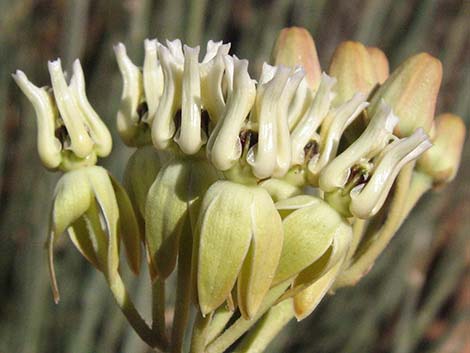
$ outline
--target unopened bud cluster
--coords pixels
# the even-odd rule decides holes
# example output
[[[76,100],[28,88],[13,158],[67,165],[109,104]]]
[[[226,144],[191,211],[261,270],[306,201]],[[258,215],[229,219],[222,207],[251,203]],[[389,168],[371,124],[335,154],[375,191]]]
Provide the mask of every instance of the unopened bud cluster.
[[[114,48],[123,83],[121,101],[117,117],[117,129],[124,143],[137,148],[126,166],[123,186],[103,168],[94,165],[98,157],[107,157],[111,149],[110,133],[86,99],[83,74],[78,60],[74,63],[72,79],[67,84],[58,60],[49,64],[52,89],[35,87],[20,70],[13,77],[33,104],[38,118],[38,150],[45,167],[66,171],[56,188],[49,241],[50,266],[57,300],[58,296],[52,262],[53,244],[56,237],[67,230],[75,246],[99,270],[103,272],[118,303],[130,322],[147,343],[165,349],[167,342],[141,321],[135,308],[126,301],[127,295],[119,274],[119,242],[124,243],[131,270],[138,274],[144,248],[153,283],[164,282],[178,266],[179,287],[203,316],[210,319],[226,306],[232,312],[239,310],[242,320],[256,320],[272,306],[286,300],[292,301],[292,313],[300,320],[309,315],[341,274],[348,271],[365,251],[356,251],[353,226],[356,222],[375,217],[394,194],[394,183],[405,167],[426,175],[439,185],[451,180],[456,174],[465,132],[459,117],[444,115],[434,123],[434,109],[442,72],[440,61],[426,54],[419,54],[407,60],[389,76],[388,61],[382,51],[354,42],[345,42],[337,48],[327,73],[321,71],[314,42],[306,30],[293,28],[282,31],[274,47],[271,65],[265,63],[257,80],[249,74],[248,61],[229,54],[230,44],[208,41],[204,55],[200,55],[200,48],[183,45],[179,40],[168,41],[146,40],[144,61],[139,67],[130,60],[122,43]],[[174,351],[181,351],[182,337],[175,328],[171,344]],[[186,326],[188,314],[174,324]],[[153,342],[148,336],[157,335],[162,342]],[[449,139],[454,132],[459,138]]]

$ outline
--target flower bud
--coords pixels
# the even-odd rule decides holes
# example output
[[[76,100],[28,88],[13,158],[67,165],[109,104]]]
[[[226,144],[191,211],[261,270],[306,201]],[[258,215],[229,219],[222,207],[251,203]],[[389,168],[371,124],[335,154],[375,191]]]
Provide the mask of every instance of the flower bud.
[[[460,117],[449,113],[440,115],[436,119],[436,133],[433,145],[428,151],[426,151],[418,161],[418,167],[433,178],[435,184],[439,185],[447,183],[454,179],[459,166],[466,132],[464,123]]]
[[[381,99],[391,106],[393,111],[400,118],[399,122],[394,131],[397,136],[402,137],[410,136],[417,128],[423,128],[425,132],[429,132],[431,128],[435,109],[437,96],[442,77],[442,65],[439,60],[425,53],[421,53],[408,59],[392,72],[390,76],[377,91],[373,96],[368,110],[369,116],[373,116],[379,107]]]
[[[214,168],[204,160],[190,159],[174,159],[162,167],[148,192],[145,211],[146,241],[149,253],[152,275],[155,279],[156,275],[165,278],[169,276],[175,268],[178,251],[179,240],[187,222],[191,226],[198,214],[199,200],[210,186],[217,178]]]
[[[379,84],[383,84],[389,75],[389,63],[387,57],[383,51],[376,47],[367,47],[367,50],[370,56],[373,66],[375,70],[377,79]]]
[[[375,66],[373,61],[366,47],[359,42],[347,41],[340,44],[336,49],[333,55],[328,72],[331,76],[336,78],[338,82],[335,87],[336,97],[332,105],[338,106],[351,99],[356,92],[361,92],[367,97],[374,87],[378,82]]]
[[[281,65],[290,66],[288,67],[302,66],[305,71],[307,81],[311,89],[316,90],[320,81],[321,69],[314,41],[310,34],[305,28],[297,27],[291,27],[289,28],[285,28],[280,32],[272,51],[271,62],[276,66]]]

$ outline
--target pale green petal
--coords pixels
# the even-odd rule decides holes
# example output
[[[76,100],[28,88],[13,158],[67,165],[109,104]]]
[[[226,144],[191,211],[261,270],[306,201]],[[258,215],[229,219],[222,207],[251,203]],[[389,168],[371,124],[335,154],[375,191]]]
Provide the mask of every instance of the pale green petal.
[[[140,270],[141,260],[141,243],[143,240],[143,236],[141,235],[135,212],[128,195],[122,185],[110,174],[109,176],[111,180],[114,190],[119,209],[119,222],[120,238],[122,241],[126,250],[126,253],[129,266],[134,273],[138,274]]]
[[[289,215],[283,220],[284,230],[284,244],[276,276],[275,275],[274,284],[282,282],[297,275],[301,271],[308,267],[324,254],[331,244],[338,228],[344,221],[338,213],[323,201],[319,200],[311,206],[300,208]]]
[[[352,227],[344,221],[339,223],[334,233],[332,245],[322,257],[306,268],[297,276],[291,289],[285,293],[283,297],[289,297],[297,294],[313,284],[325,275],[339,263],[343,263],[344,259],[347,254],[352,238]]]
[[[283,180],[278,179],[270,178],[258,184],[262,187],[269,193],[274,202],[278,202],[278,201],[287,199],[297,195],[300,195],[302,192],[301,188],[293,185]]]
[[[283,227],[281,218],[274,205],[272,200],[267,192],[260,187],[253,188],[254,201],[251,206],[252,238],[250,248],[244,262],[238,278],[238,293],[237,295],[238,303],[242,316],[247,319],[251,319],[257,312],[264,298],[270,287],[278,265],[281,253],[283,240]]]
[[[249,187],[226,181],[218,181],[209,188],[203,200],[196,230],[198,237],[197,288],[199,305],[203,315],[207,315],[218,307],[227,299],[234,285],[251,243],[252,234],[251,217],[251,205],[253,201],[253,195]]]
[[[191,217],[190,222],[194,226],[199,210],[199,199],[217,178],[217,174],[212,166],[205,161],[194,159],[187,159],[183,160],[175,159],[161,169],[155,181],[149,190],[146,206],[146,240],[153,269],[156,274],[166,277],[175,269],[179,239],[187,216]]]
[[[96,200],[99,207],[100,217],[104,223],[104,228],[108,238],[108,242],[107,264],[105,274],[107,276],[116,276],[119,266],[119,239],[118,232],[119,210],[114,190],[108,173],[103,167],[95,166],[86,169],[87,175],[89,180]]]
[[[179,236],[181,232],[187,212],[187,205],[188,199],[187,190],[187,186],[190,176],[190,165],[177,161],[172,161],[161,169],[157,177],[149,190],[147,197],[145,218],[146,234],[146,241],[148,248],[151,262],[155,273],[165,278],[174,270],[176,264]]]
[[[92,197],[92,190],[86,173],[86,169],[71,171],[63,175],[61,179],[59,180],[55,189],[52,213],[52,229],[57,236],[61,235],[66,229],[89,209]]]
[[[162,164],[157,152],[153,146],[144,146],[137,149],[128,160],[124,175],[124,184],[138,217],[143,226],[143,220],[145,217],[145,206],[149,189],[155,180]]]
[[[311,314],[329,290],[334,282],[342,266],[343,262],[339,262],[319,279],[299,293],[294,296],[293,301],[295,315],[298,321],[302,320]]]
[[[67,230],[67,231],[71,240],[75,246],[79,251],[95,268],[99,269],[100,265],[96,255],[95,250],[92,239],[86,221],[84,217],[79,217]]]

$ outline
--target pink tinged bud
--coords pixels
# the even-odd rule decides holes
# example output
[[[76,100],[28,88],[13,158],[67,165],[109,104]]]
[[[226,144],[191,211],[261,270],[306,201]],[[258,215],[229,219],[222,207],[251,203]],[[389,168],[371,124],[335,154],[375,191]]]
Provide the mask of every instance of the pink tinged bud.
[[[442,65],[439,60],[426,53],[421,53],[408,59],[399,66],[376,92],[373,97],[369,109],[369,116],[373,115],[378,108],[381,99],[391,106],[393,110],[400,120],[395,130],[395,134],[402,138],[410,135],[418,128],[423,128],[425,132],[429,132],[431,128],[434,115],[437,96],[442,77]]]
[[[330,64],[329,71],[330,76],[335,77],[338,81],[335,90],[337,94],[333,104],[339,105],[352,98],[356,92],[361,92],[367,96],[378,82],[376,71],[373,60],[366,47],[359,42],[347,41],[340,44],[336,49],[334,53]]]
[[[311,35],[305,28],[297,27],[292,27],[288,28],[285,28],[280,32],[273,49],[271,61],[273,65],[282,65],[294,67],[299,65],[303,67],[306,73],[306,78],[309,85],[312,89],[316,89],[319,85],[321,73],[321,69],[314,41]]]
[[[458,170],[460,164],[463,145],[465,140],[466,131],[464,122],[460,117],[449,113],[445,113],[437,117],[435,121],[435,137],[432,148],[425,152],[418,162],[418,167],[433,178],[436,185],[444,184],[453,180]]]
[[[376,47],[367,47],[367,50],[370,56],[373,65],[375,70],[377,79],[380,84],[383,84],[389,75],[389,63],[387,57],[383,51]]]

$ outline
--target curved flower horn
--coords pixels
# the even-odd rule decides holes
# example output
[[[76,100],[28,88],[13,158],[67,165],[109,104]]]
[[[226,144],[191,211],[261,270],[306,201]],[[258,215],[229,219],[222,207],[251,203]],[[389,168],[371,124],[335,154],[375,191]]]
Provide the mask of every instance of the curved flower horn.
[[[389,142],[392,137],[394,127],[398,123],[398,119],[392,112],[389,106],[382,102],[381,108],[371,119],[366,129],[358,139],[343,152],[327,165],[322,171],[319,180],[319,185],[321,189],[327,192],[331,192],[336,188],[340,188],[344,187],[350,174],[352,166],[361,162],[369,160],[382,151],[382,150]]]
[[[212,132],[206,147],[208,158],[214,165],[218,169],[224,171],[230,169],[240,157],[242,152],[242,148],[239,136],[245,120],[253,105],[256,94],[255,81],[251,79],[248,73],[248,61],[226,57],[226,67],[229,61],[233,63],[234,68],[232,93],[228,97],[225,112]]]
[[[111,134],[92,107],[86,98],[84,75],[79,61],[75,60],[73,64],[73,74],[68,86],[61,65],[60,59],[48,63],[52,86],[52,92],[46,87],[39,88],[32,84],[23,72],[18,71],[13,76],[17,84],[33,105],[37,116],[38,126],[38,151],[43,164],[48,168],[52,169],[59,168],[63,170],[70,170],[85,165],[92,165],[96,163],[97,156],[104,157],[110,153],[112,146]]]
[[[163,90],[164,84],[162,68],[158,59],[157,53],[157,49],[160,44],[156,39],[151,40],[147,39],[144,41],[145,53],[143,68],[143,84],[145,95],[145,99],[148,106],[148,111],[147,120],[150,125],[155,116]]]
[[[148,144],[150,139],[149,130],[146,126],[142,124],[143,114],[147,113],[147,108],[141,109],[141,104],[145,103],[144,91],[142,73],[138,67],[134,65],[127,55],[125,46],[120,42],[114,49],[117,61],[123,80],[123,84],[120,107],[117,116],[117,129],[124,143],[130,146],[136,146]]]
[[[382,206],[389,192],[396,177],[403,166],[417,158],[432,146],[432,144],[423,129],[417,129],[410,137],[397,140],[389,145],[378,158],[378,161],[374,162],[376,166],[372,172],[372,177],[366,184],[362,184],[357,186],[351,190],[351,202],[350,209],[352,214],[359,218],[368,218],[376,214]]]

